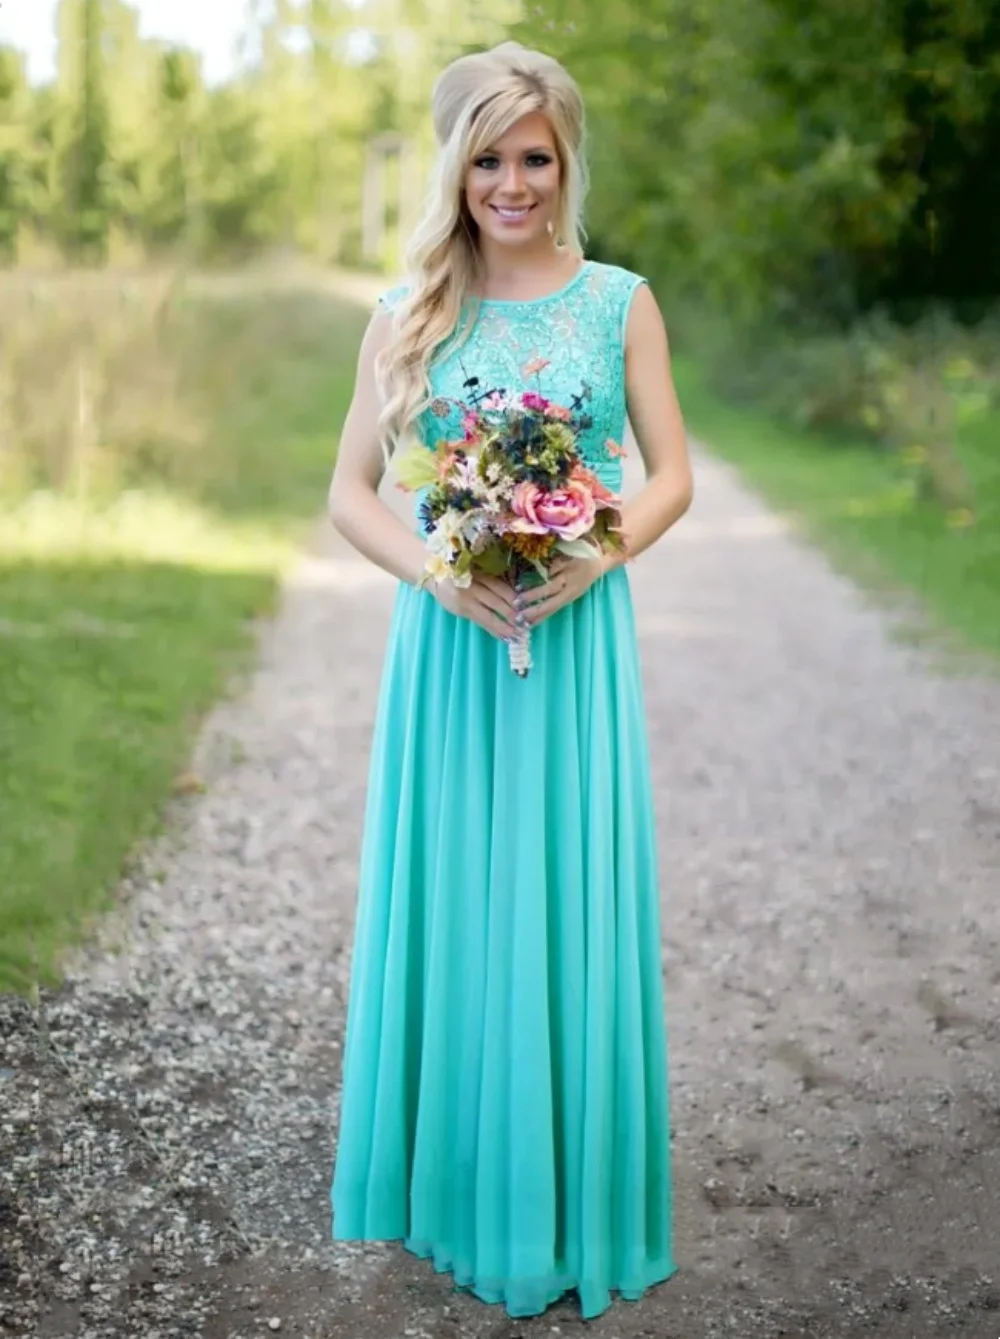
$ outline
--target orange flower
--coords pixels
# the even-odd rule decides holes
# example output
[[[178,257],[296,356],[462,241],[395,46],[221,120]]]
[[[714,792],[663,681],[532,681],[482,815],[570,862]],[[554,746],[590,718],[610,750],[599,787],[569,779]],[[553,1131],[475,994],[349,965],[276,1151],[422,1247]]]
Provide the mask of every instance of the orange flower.
[[[618,501],[617,495],[607,488],[594,473],[579,462],[576,462],[570,474],[570,478],[584,484],[591,492],[598,506],[613,504]]]
[[[458,456],[454,449],[454,444],[448,442],[446,450],[441,451],[439,447],[439,453],[437,465],[439,480],[444,481],[458,460]]]
[[[526,559],[543,559],[551,553],[557,541],[557,536],[552,533],[545,534],[513,533],[508,536],[510,544],[514,551]]]
[[[550,365],[550,360],[540,357],[536,357],[528,362],[522,369],[522,375],[526,378],[536,375]]]

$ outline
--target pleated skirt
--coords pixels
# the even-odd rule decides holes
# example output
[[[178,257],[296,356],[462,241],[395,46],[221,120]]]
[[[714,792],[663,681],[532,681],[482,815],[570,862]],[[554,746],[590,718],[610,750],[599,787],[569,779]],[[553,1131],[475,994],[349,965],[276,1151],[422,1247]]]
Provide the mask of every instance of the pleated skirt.
[[[396,1240],[486,1302],[502,1304],[510,1316],[535,1315],[575,1288],[584,1319],[608,1309],[614,1292],[633,1300],[673,1273],[667,1047],[661,967],[659,883],[643,693],[628,573],[619,567],[532,631],[533,668],[523,681],[509,670],[507,645],[402,582],[393,608],[371,750],[331,1197],[334,1240]]]

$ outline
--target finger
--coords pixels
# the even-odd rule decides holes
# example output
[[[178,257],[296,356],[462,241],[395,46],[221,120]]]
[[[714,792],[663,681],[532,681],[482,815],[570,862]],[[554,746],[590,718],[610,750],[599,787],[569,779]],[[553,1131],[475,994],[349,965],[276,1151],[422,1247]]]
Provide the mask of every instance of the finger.
[[[548,581],[529,592],[525,602],[525,607],[530,607],[538,603],[547,603],[564,592],[566,585],[566,579],[564,575],[556,575]]]
[[[501,640],[507,640],[513,633],[514,627],[512,622],[506,622],[493,611],[490,606],[477,597],[473,597],[474,605],[470,612],[473,620],[494,636]]]
[[[534,626],[557,612],[569,602],[565,592],[560,592],[553,595],[542,602],[530,608],[526,613],[527,626]]]
[[[477,584],[490,593],[494,600],[499,602],[511,610],[515,610],[515,592],[509,583],[498,577],[482,575],[477,580]]]
[[[530,607],[527,612],[529,624],[534,624],[551,615],[567,605],[574,597],[572,580],[566,575],[557,577],[545,586],[538,589],[545,596],[539,603]]]
[[[502,579],[484,576],[476,579],[474,586],[476,594],[483,600],[489,603],[491,607],[505,615],[513,616],[515,608],[515,594],[512,588]]]
[[[564,598],[553,598],[529,610],[526,616],[527,625],[530,629],[536,627],[566,606],[569,601]]]
[[[512,626],[515,622],[519,612],[519,607],[513,601],[509,603],[501,599],[498,594],[488,589],[484,589],[475,593],[481,604],[487,608],[507,626]]]

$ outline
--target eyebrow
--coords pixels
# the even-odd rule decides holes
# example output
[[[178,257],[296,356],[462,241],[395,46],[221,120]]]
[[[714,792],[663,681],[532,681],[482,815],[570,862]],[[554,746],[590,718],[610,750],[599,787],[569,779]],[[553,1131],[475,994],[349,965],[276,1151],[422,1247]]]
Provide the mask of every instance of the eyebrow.
[[[525,154],[546,153],[551,153],[555,151],[552,147],[545,145],[537,145],[525,149],[521,152]],[[498,150],[493,147],[489,147],[482,151],[483,154],[488,153],[498,155]]]

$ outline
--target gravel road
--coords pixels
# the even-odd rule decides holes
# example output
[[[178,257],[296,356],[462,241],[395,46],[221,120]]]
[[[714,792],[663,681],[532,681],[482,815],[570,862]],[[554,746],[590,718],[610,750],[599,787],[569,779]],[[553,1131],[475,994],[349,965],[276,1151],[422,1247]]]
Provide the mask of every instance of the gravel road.
[[[860,593],[704,450],[695,449],[696,503],[675,529],[631,568],[647,692],[663,867],[664,960],[671,1055],[678,1274],[637,1303],[621,1302],[586,1324],[568,1298],[539,1318],[517,1321],[465,1294],[396,1244],[358,1246],[329,1240],[329,1189],[367,755],[393,583],[322,526],[273,623],[261,628],[259,670],[210,716],[193,757],[191,792],[173,803],[166,832],[134,866],[100,941],[73,957],[64,989],[43,993],[37,1006],[0,999],[3,1167],[0,1171],[0,1333],[64,1339],[242,1339],[273,1332],[316,1339],[511,1339],[589,1333],[602,1339],[873,1335],[994,1339],[1000,1334],[1000,681],[943,667],[930,650],[895,637],[893,611]]]

